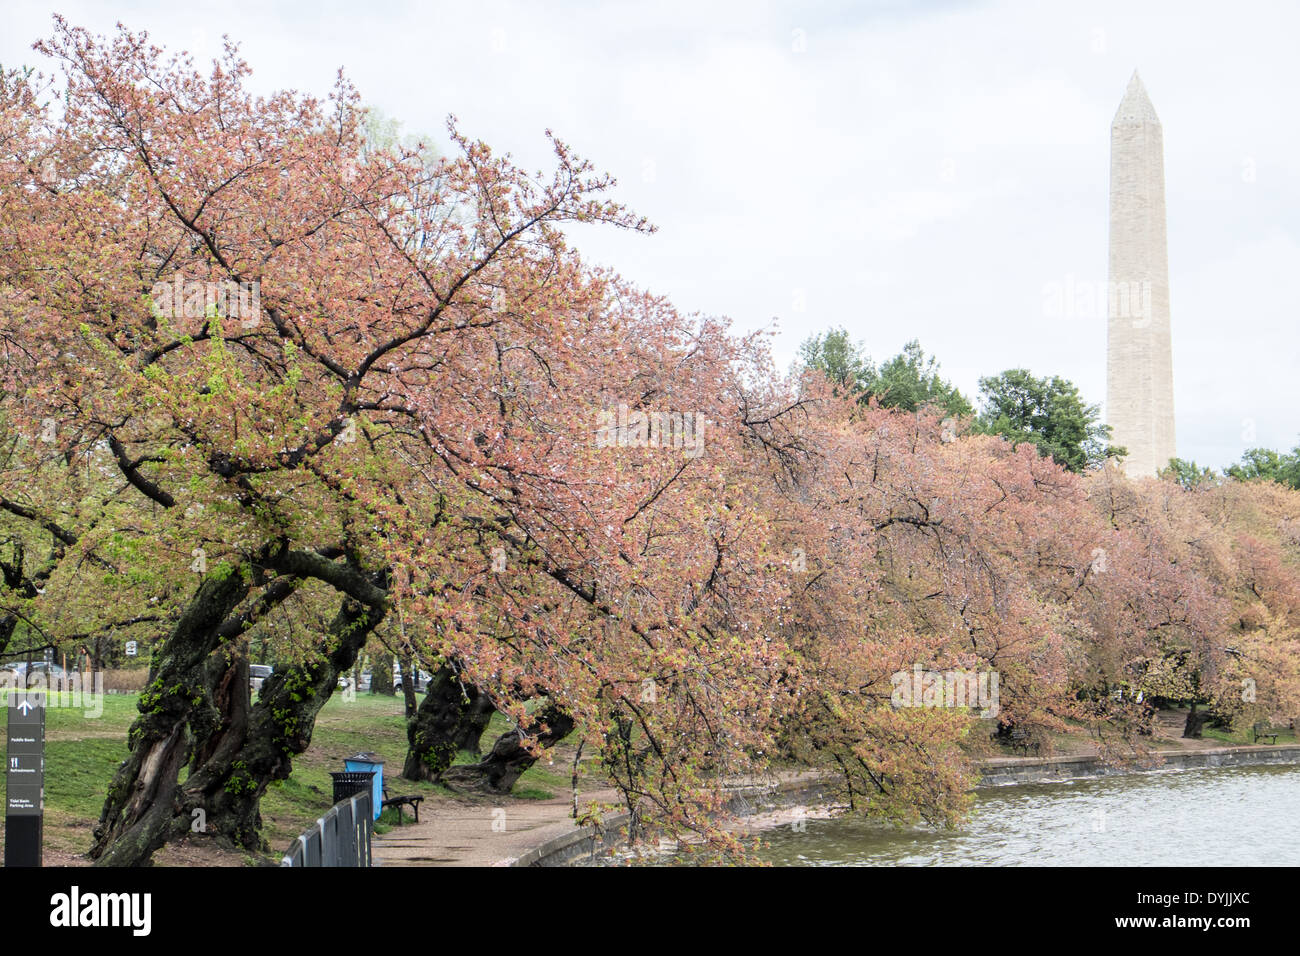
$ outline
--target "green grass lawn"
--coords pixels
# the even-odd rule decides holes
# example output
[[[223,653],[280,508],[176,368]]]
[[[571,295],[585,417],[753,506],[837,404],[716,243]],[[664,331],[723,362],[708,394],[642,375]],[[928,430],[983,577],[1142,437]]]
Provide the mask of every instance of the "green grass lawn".
[[[1250,745],[1255,743],[1252,731],[1248,728],[1239,732],[1221,728],[1204,727],[1202,731],[1202,736],[1207,739],[1211,739],[1232,745]],[[1277,733],[1276,743],[1280,745],[1297,743],[1297,735],[1292,731],[1278,727],[1274,727],[1269,730]],[[1259,745],[1264,746],[1268,745],[1268,739],[1259,741]]]
[[[292,776],[270,786],[261,803],[264,832],[276,861],[294,837],[311,825],[332,803],[331,771],[343,770],[345,758],[362,751],[376,752],[385,762],[385,779],[391,794],[418,794],[426,797],[426,805],[450,796],[448,789],[429,783],[415,783],[399,778],[407,748],[402,697],[359,695],[350,702],[334,696],[323,708],[315,724],[310,749],[295,759]],[[47,850],[74,855],[85,854],[101,811],[106,791],[118,764],[127,756],[126,734],[136,715],[137,694],[111,694],[83,701],[87,708],[47,708],[44,843]],[[515,799],[546,799],[569,788],[571,748],[562,748],[569,756],[558,755],[550,766],[543,759],[521,777],[512,794]],[[482,738],[486,747],[510,725],[497,713]],[[387,809],[378,824],[382,830],[396,823],[395,812]],[[463,751],[455,761],[464,764],[478,759]]]

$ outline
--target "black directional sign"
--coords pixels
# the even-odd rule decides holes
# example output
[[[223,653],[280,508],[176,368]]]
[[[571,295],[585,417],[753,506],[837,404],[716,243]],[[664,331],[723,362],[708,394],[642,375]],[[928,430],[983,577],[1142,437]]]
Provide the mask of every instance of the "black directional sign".
[[[8,694],[7,721],[7,744],[5,754],[6,792],[5,866],[40,866],[42,862],[42,839],[45,721],[45,692],[12,691]]]

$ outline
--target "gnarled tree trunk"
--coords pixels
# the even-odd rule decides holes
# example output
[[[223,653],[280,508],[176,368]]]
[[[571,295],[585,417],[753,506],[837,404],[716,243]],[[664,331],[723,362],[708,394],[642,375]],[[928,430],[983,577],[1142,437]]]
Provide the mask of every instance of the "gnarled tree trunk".
[[[127,735],[130,754],[113,777],[89,854],[101,865],[140,866],[166,838],[166,827],[172,819],[177,777],[186,759],[192,739],[188,724],[192,711],[209,696],[209,655],[229,634],[229,617],[251,588],[238,569],[220,578],[212,576],[205,579],[162,647],[150,670],[150,678],[137,704],[140,714]]]
[[[162,648],[139,706],[142,714],[131,730],[132,755],[119,768],[105,804],[91,853],[100,865],[141,866],[164,843],[199,828],[229,844],[247,848],[262,848],[258,805],[268,783],[289,776],[292,758],[308,747],[316,716],[387,610],[386,572],[366,573],[351,560],[337,562],[326,551],[275,551],[266,549],[253,564],[280,573],[242,613],[231,615],[252,586],[239,571],[204,583]],[[266,679],[256,706],[250,707],[246,658],[223,651],[265,613],[291,595],[306,577],[318,578],[348,595],[330,627],[329,654]],[[179,771],[189,757],[191,772],[183,787],[178,786]]]
[[[518,728],[501,735],[494,744],[490,752],[479,763],[449,767],[441,776],[441,782],[454,789],[508,793],[522,774],[536,762],[539,757],[524,746],[525,737],[529,736],[540,750],[545,750],[553,746],[571,733],[575,725],[571,716],[556,705],[548,704],[539,717],[543,725],[537,735],[527,735]]]
[[[402,775],[406,779],[415,781],[436,779],[450,767],[458,751],[462,749],[478,750],[479,740],[489,721],[494,709],[489,699],[473,685],[462,683],[452,665],[444,664],[435,671],[414,718],[408,720],[407,731],[409,748]]]
[[[195,810],[201,810],[206,822],[206,833],[245,849],[265,849],[260,830],[260,800],[270,782],[288,778],[292,770],[292,759],[309,747],[316,717],[337,686],[339,676],[351,668],[361,648],[386,614],[383,606],[367,606],[346,597],[330,626],[330,635],[338,640],[332,652],[327,656],[295,666],[267,678],[248,718],[246,732],[217,748],[202,763],[196,760],[178,795],[175,833],[188,829]]]

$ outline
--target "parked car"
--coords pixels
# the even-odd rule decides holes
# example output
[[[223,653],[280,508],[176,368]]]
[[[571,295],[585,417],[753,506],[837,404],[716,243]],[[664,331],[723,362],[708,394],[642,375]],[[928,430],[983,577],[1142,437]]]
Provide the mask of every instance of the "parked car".
[[[62,687],[68,675],[63,666],[43,661],[32,661],[30,669],[30,676],[28,676],[28,665],[26,661],[15,661],[0,666],[0,671],[13,676],[6,681],[14,686],[30,686],[40,684],[46,687]]]
[[[264,681],[264,680],[272,675],[273,669],[272,665],[258,664],[250,664],[249,668],[250,678],[250,688],[253,693],[259,693]]]
[[[433,676],[426,671],[417,669],[414,685],[417,693],[424,693]],[[403,677],[399,665],[394,665],[393,679],[395,691],[400,692],[403,690]]]
[[[371,671],[363,671],[360,676],[360,680],[356,690],[361,691],[369,691],[371,680]],[[352,686],[353,682],[353,677],[351,672],[339,676],[338,687],[345,690]]]

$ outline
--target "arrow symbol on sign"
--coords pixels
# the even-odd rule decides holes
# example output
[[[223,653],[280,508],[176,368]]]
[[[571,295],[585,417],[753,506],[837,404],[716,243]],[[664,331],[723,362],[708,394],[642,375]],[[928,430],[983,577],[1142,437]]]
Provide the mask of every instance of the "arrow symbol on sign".
[[[23,702],[16,707],[26,716],[31,709],[35,709],[36,705],[32,704],[28,699],[24,698]]]

